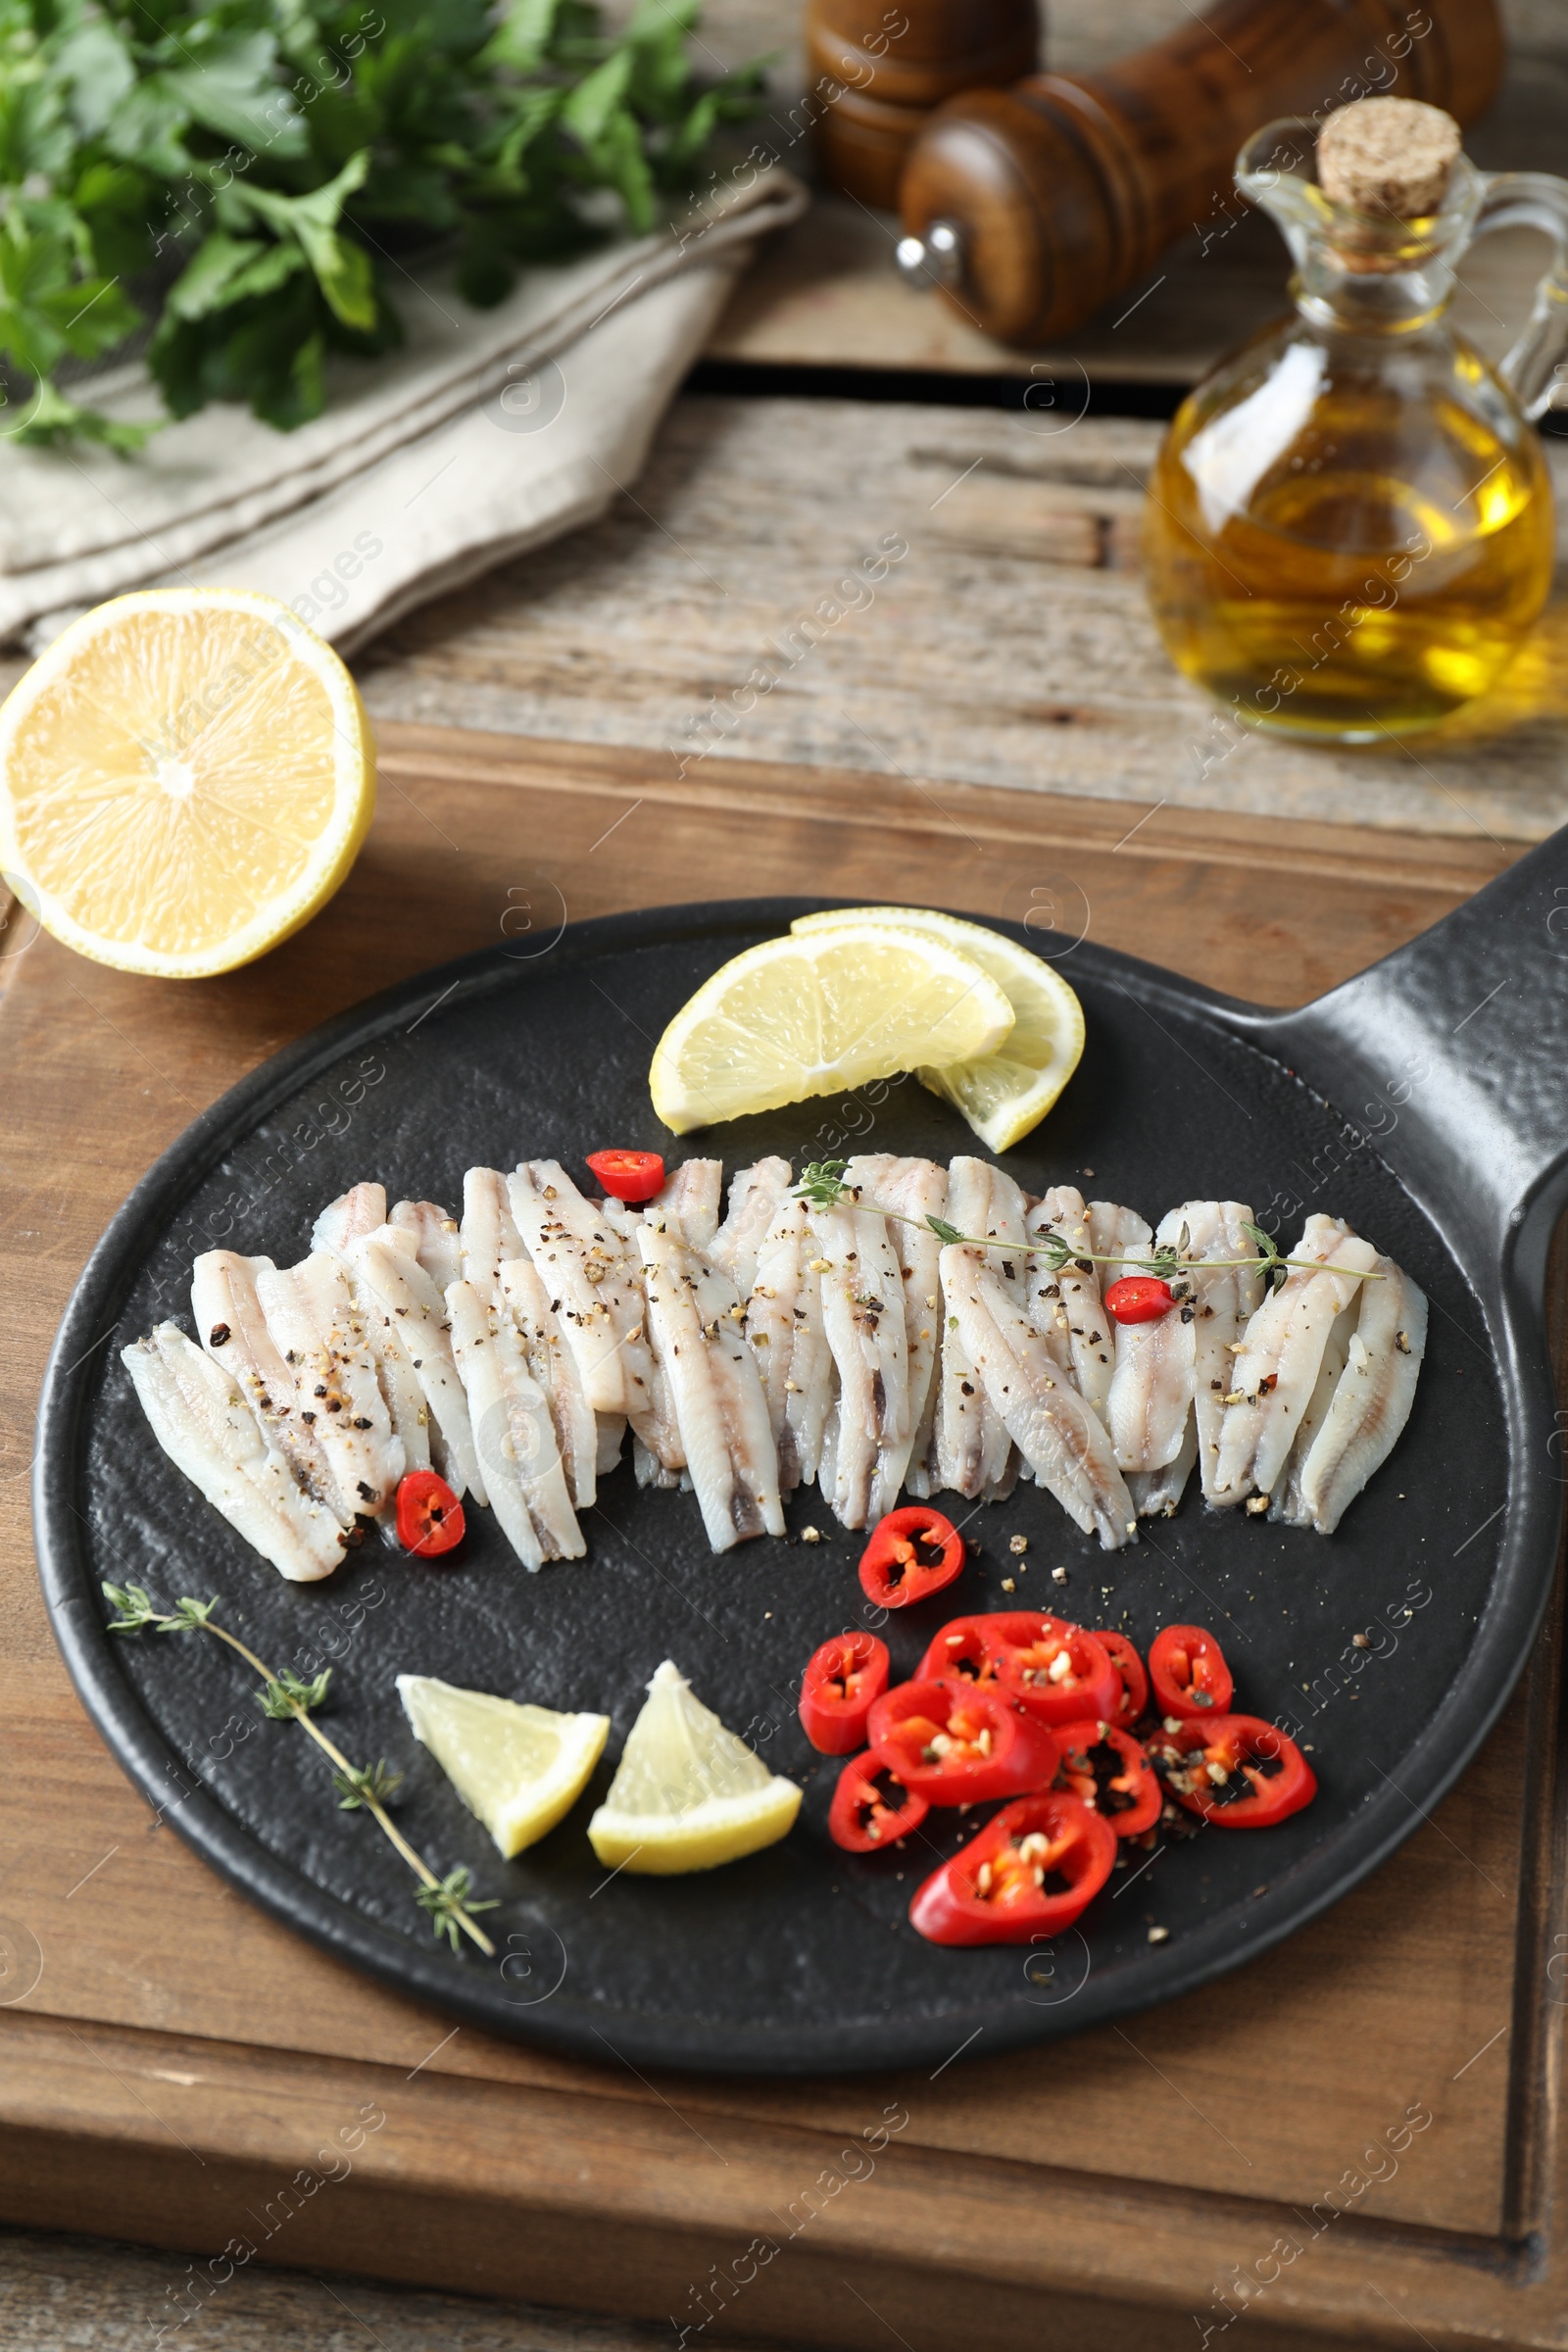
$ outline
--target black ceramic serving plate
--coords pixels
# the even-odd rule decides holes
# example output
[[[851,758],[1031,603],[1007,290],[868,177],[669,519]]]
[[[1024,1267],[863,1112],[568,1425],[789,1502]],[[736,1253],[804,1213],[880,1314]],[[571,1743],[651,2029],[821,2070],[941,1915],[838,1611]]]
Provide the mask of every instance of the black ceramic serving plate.
[[[837,1767],[807,1746],[792,1699],[807,1655],[857,1616],[858,1545],[809,1494],[790,1503],[791,1538],[711,1557],[691,1496],[638,1492],[623,1466],[587,1518],[588,1558],[528,1576],[480,1510],[456,1565],[416,1563],[371,1536],[326,1584],[289,1587],[248,1549],[156,1448],[141,1420],[118,1348],[166,1314],[186,1323],[191,1257],[220,1243],[287,1262],[304,1251],[318,1208],[357,1178],[456,1203],[466,1165],[665,1142],[647,1100],[651,1042],[695,986],[732,954],[786,925],[799,902],[666,908],[580,925],[526,961],[491,951],[398,989],[275,1056],[202,1118],[139,1185],[96,1250],[63,1323],[43,1396],[35,1497],[41,1570],[57,1635],[86,1706],[124,1769],[195,1848],[243,1892],[342,1958],[477,2024],[594,2058],[736,2072],[795,2073],[923,2063],[1040,2041],[1192,1988],[1275,1943],[1347,1891],[1400,1841],[1464,1767],[1506,1700],[1541,1616],[1557,1555],[1562,1475],[1542,1311],[1545,1248],[1566,1188],[1568,1045],[1568,861],[1558,837],[1424,938],[1301,1012],[1264,1014],[1109,951],[1050,939],[1086,1004],[1088,1050],[1059,1106],[1004,1163],[1030,1189],[1065,1180],[1156,1216],[1184,1197],[1244,1197],[1287,1245],[1311,1208],[1339,1211],[1407,1267],[1432,1298],[1430,1346],[1413,1417],[1394,1456],[1329,1540],[1188,1501],[1119,1555],[1102,1554],[1034,1487],[962,1516],[974,1551],[959,1588],[888,1625],[896,1674],[907,1671],[953,1610],[1034,1604],[1149,1638],[1173,1617],[1219,1631],[1247,1710],[1298,1726],[1321,1780],[1315,1805],[1270,1833],[1208,1831],[1133,1859],[1056,1945],[956,1953],[922,1942],[905,1917],[918,1880],[978,1825],[940,1815],[900,1852],[852,1859],[829,1844],[824,1818]],[[651,1673],[667,1654],[771,1766],[805,1784],[803,1817],[782,1845],[701,1878],[606,1880],[583,1835]],[[406,1727],[392,1685],[406,1670],[614,1718],[609,1754],[581,1804],[539,1847],[506,1864]],[[207,1597],[272,1666],[335,1665],[326,1724],[347,1753],[401,1770],[400,1825],[437,1868],[469,1867],[499,1957],[451,1956],[416,1906],[409,1873],[364,1814],[342,1813],[318,1752],[292,1727],[263,1720],[239,1660],[206,1637],[109,1636],[103,1579]],[[951,1157],[974,1139],[913,1080],[738,1123],[682,1148],[720,1152],[730,1170],[768,1151],[803,1161],[858,1146]]]

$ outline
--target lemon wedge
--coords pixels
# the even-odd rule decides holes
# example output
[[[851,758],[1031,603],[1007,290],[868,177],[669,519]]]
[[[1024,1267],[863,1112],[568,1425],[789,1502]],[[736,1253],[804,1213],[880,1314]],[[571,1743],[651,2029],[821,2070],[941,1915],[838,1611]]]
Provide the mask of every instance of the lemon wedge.
[[[588,1835],[601,1864],[634,1873],[672,1875],[716,1867],[771,1844],[786,1836],[800,1808],[803,1793],[793,1782],[771,1775],[753,1750],[697,1698],[673,1662],[665,1660],[648,1685],[648,1697],[629,1734],[608,1796],[591,1818]]]
[[[23,677],[0,711],[0,863],[31,886],[42,925],[73,950],[122,969],[167,977],[208,976],[252,960],[305,923],[344,881],[374,808],[374,750],[368,717],[343,661],[279,600],[243,590],[148,589],[102,605],[72,623]]]
[[[1013,1027],[1013,1009],[1004,988],[972,957],[926,931],[873,920],[837,924],[826,932],[765,940],[729,961],[702,986],[668,1025],[655,1053],[649,1080],[655,1111],[675,1134],[863,1084],[919,1066],[974,1061],[995,1053]]]
[[[509,1700],[422,1676],[399,1675],[396,1686],[415,1735],[433,1754],[465,1801],[490,1833],[502,1855],[511,1858],[541,1838],[560,1822],[579,1796],[603,1751],[611,1725],[608,1716],[589,1713],[569,1714]]]
[[[923,932],[974,960],[1005,991],[1013,1009],[1015,1023],[999,1050],[963,1062],[918,1068],[921,1083],[953,1102],[992,1152],[1004,1152],[1029,1133],[1054,1104],[1081,1058],[1085,1034],[1082,1007],[1075,993],[1047,961],[994,930],[929,909],[889,906],[830,911],[798,918],[791,930],[798,937],[825,936],[847,925],[862,928],[871,924]]]

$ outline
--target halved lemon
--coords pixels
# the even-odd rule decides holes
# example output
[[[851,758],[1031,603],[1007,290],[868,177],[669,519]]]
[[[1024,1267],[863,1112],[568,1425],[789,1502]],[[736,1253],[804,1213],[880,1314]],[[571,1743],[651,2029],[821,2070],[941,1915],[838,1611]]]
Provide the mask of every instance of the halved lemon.
[[[798,936],[815,937],[852,925],[879,924],[903,930],[916,929],[942,941],[981,965],[1005,992],[1015,1012],[1014,1024],[999,1051],[959,1063],[918,1068],[921,1083],[953,1102],[991,1151],[1000,1154],[1027,1135],[1054,1104],[1081,1058],[1085,1035],[1082,1007],[1074,992],[1048,962],[994,930],[929,909],[891,906],[830,911],[798,918],[791,930]]]
[[[277,599],[242,590],[168,589],[137,592],[103,605],[73,622],[21,679],[0,712],[0,863],[31,886],[43,926],[76,952],[125,970],[167,977],[208,976],[247,962],[287,937],[318,909],[346,878],[374,809],[374,741],[355,684],[339,657]]]
[[[972,957],[926,931],[875,921],[835,925],[829,932],[768,940],[731,959],[699,989],[667,1027],[655,1053],[649,1080],[655,1111],[676,1133],[854,1087],[920,1066],[971,1061],[993,1054],[1014,1026],[1013,1008],[1003,987]]]
[[[665,1660],[647,1687],[649,1695],[629,1734],[608,1796],[589,1821],[589,1838],[601,1863],[635,1874],[673,1875],[716,1867],[776,1842],[787,1834],[800,1808],[803,1792],[793,1782],[771,1775],[755,1752],[697,1698],[673,1662]]]
[[[560,1822],[579,1796],[603,1751],[611,1723],[607,1715],[563,1713],[450,1685],[434,1678],[400,1674],[396,1687],[416,1737],[434,1755],[464,1800],[491,1834],[501,1853],[509,1859],[537,1841]]]

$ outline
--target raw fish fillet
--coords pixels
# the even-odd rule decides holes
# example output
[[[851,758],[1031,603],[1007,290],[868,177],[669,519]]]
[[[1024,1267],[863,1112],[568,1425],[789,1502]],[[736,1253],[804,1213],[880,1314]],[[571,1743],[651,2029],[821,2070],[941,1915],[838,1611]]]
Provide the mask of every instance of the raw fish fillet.
[[[1177,1452],[1170,1463],[1154,1471],[1126,1474],[1126,1484],[1139,1518],[1174,1514],[1197,1461],[1199,1441],[1196,1417],[1190,1412],[1185,1434]]]
[[[1428,1319],[1427,1298],[1390,1258],[1376,1260],[1382,1282],[1361,1284],[1360,1315],[1348,1345],[1346,1365],[1300,1470],[1300,1500],[1318,1534],[1335,1531],[1345,1510],[1387,1458],[1409,1417],[1424,1356]]]
[[[547,1400],[529,1372],[522,1339],[505,1308],[495,1312],[473,1284],[460,1280],[446,1294],[454,1348],[468,1403],[478,1459],[490,1504],[519,1559],[532,1571],[557,1558],[582,1556],[587,1547],[574,1512]]]
[[[815,1480],[821,1471],[824,1426],[835,1404],[837,1376],[822,1320],[821,1276],[811,1267],[818,1250],[803,1200],[780,1196],[772,1221],[756,1254],[756,1275],[746,1307],[746,1329],[766,1396],[776,1450],[781,1494]]]
[[[685,1161],[668,1173],[662,1191],[649,1205],[661,1213],[662,1221],[677,1230],[692,1248],[710,1255],[717,1228],[722,1190],[722,1162],[716,1159],[699,1158]]]
[[[903,1287],[897,1254],[884,1217],[845,1200],[829,1208],[810,1207],[808,1219],[816,1253],[807,1264],[820,1277],[822,1324],[837,1376],[836,1420],[820,1472],[823,1496],[845,1527],[858,1529],[874,1524],[894,1505],[903,1482],[913,1433],[909,1417]]]
[[[1114,1359],[1113,1329],[1102,1303],[1101,1270],[1087,1256],[1054,1271],[1036,1257],[1029,1258],[1028,1303],[1032,1321],[1063,1352],[1079,1392],[1103,1423],[1106,1415]],[[1081,1253],[1093,1250],[1088,1209],[1080,1192],[1065,1186],[1051,1189],[1029,1212],[1026,1228],[1030,1236],[1051,1234]]]
[[[748,1537],[785,1532],[768,1408],[753,1352],[742,1331],[742,1310],[732,1282],[668,1228],[648,1216],[637,1230],[650,1319],[658,1353],[669,1380],[685,1459],[712,1550],[722,1552]]]
[[[1236,1338],[1243,1316],[1256,1304],[1258,1283],[1246,1270],[1221,1262],[1205,1273],[1203,1260],[1256,1256],[1256,1246],[1244,1228],[1251,1219],[1250,1207],[1241,1202],[1191,1200],[1168,1212],[1153,1237],[1154,1247],[1179,1249],[1189,1265],[1176,1280],[1178,1307],[1153,1322],[1118,1327],[1114,1372],[1105,1419],[1123,1472],[1152,1472],[1173,1463],[1183,1446],[1200,1383],[1206,1399],[1224,1396],[1233,1359],[1224,1345]],[[1222,1384],[1216,1392],[1205,1385],[1215,1378]]]
[[[924,1158],[887,1155],[868,1185],[867,1198],[896,1213],[887,1227],[899,1263],[904,1294],[909,1420],[912,1432],[905,1483],[908,1494],[924,1498],[933,1492],[930,1459],[940,1395],[943,1317],[939,1266],[941,1244],[925,1219],[946,1214],[949,1188],[947,1170]]]
[[[421,1267],[432,1281],[444,1304],[445,1291],[462,1276],[461,1231],[458,1221],[433,1201],[402,1202],[392,1208],[388,1222],[411,1244]]]
[[[466,1173],[464,1183],[464,1209],[460,1235],[463,1278],[492,1306],[500,1302],[500,1269],[503,1263],[523,1255],[523,1244],[513,1216],[508,1180],[496,1170],[476,1166]]]
[[[409,1230],[388,1224],[351,1243],[349,1258],[364,1312],[378,1316],[382,1335],[401,1352],[419,1389],[426,1409],[431,1460],[461,1499],[467,1493],[480,1504],[488,1500],[479,1467],[468,1408],[452,1343],[444,1294],[413,1250]]]
[[[203,1253],[194,1263],[191,1296],[194,1320],[203,1347],[240,1387],[267,1439],[283,1457],[303,1494],[325,1508],[344,1528],[351,1526],[358,1506],[344,1495],[312,1426],[301,1419],[294,1373],[270,1336],[255,1286],[259,1271],[274,1271],[270,1258],[248,1258],[226,1250]]]
[[[646,1335],[647,1313],[635,1256],[601,1208],[587,1202],[558,1162],[523,1162],[508,1182],[513,1216],[525,1250],[540,1274],[577,1361],[586,1397],[597,1415],[626,1415],[656,1454],[662,1432],[656,1421],[652,1361]]]
[[[364,1182],[353,1187],[323,1209],[317,1218],[312,1235],[312,1250],[328,1251],[341,1257],[347,1255],[349,1244],[363,1234],[375,1230],[386,1222],[387,1210],[385,1188],[377,1183]]]
[[[1313,1214],[1291,1255],[1318,1261],[1323,1270],[1301,1267],[1289,1271],[1282,1289],[1263,1299],[1249,1321],[1235,1365],[1214,1481],[1215,1499],[1234,1503],[1252,1492],[1269,1494],[1286,1461],[1310,1401],[1333,1324],[1362,1287],[1356,1276],[1377,1266],[1377,1252],[1337,1219]]]
[[[949,1312],[957,1318],[966,1362],[1037,1481],[1051,1492],[1084,1533],[1095,1533],[1105,1550],[1123,1547],[1134,1535],[1136,1512],[1102,1423],[1066,1377],[1048,1341],[1037,1331],[1004,1275],[975,1250],[950,1246],[942,1251],[941,1275]]]
[[[300,1418],[311,1426],[321,1445],[339,1490],[356,1511],[377,1517],[392,1500],[405,1468],[403,1446],[393,1433],[369,1344],[340,1261],[318,1250],[290,1269],[265,1268],[257,1274],[257,1294],[270,1337],[293,1372]]]
[[[1349,1343],[1358,1319],[1360,1300],[1356,1298],[1335,1319],[1325,1343],[1318,1375],[1283,1473],[1274,1486],[1268,1518],[1288,1524],[1309,1527],[1312,1519],[1301,1493],[1301,1472],[1314,1440],[1325,1419],[1348,1358]]]
[[[766,1157],[754,1165],[737,1171],[731,1181],[728,1212],[707,1250],[710,1260],[731,1278],[742,1300],[748,1298],[756,1283],[758,1254],[787,1197],[792,1179],[791,1163],[779,1157]]]
[[[530,1374],[547,1400],[560,1453],[567,1467],[573,1498],[579,1510],[592,1506],[596,1497],[598,1424],[583,1390],[575,1359],[553,1310],[548,1293],[531,1260],[521,1258],[502,1263],[500,1289],[522,1342]]]
[[[164,1451],[252,1547],[290,1581],[317,1581],[330,1574],[342,1558],[346,1530],[329,1509],[303,1494],[281,1454],[270,1445],[234,1379],[171,1322],[121,1351],[151,1428]]]
[[[956,1303],[948,1298],[944,1273],[941,1388],[936,1413],[932,1466],[934,1486],[972,1498],[1000,1499],[1015,1480],[1010,1435],[970,1359]],[[1015,1249],[966,1251],[970,1263],[988,1265],[995,1286],[1021,1310],[1026,1295],[1026,1200],[1016,1184],[996,1167],[973,1156],[961,1155],[951,1162],[945,1218],[960,1232],[1015,1245]],[[944,1249],[938,1263],[947,1268],[950,1253]]]

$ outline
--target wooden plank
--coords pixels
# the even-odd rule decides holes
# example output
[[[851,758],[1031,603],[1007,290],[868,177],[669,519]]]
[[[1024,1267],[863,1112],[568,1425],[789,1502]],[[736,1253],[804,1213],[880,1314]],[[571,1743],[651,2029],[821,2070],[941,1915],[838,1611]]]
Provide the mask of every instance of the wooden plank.
[[[1225,1984],[1041,2055],[953,2066],[930,2079],[781,2084],[634,2078],[486,2040],[349,1975],[262,1918],[204,1871],[129,1788],[81,1717],[54,1651],[27,1558],[24,1481],[30,1401],[47,1341],[86,1248],[139,1171],[223,1085],[312,1020],[425,962],[494,939],[523,894],[559,891],[573,918],[631,905],[816,885],[1000,912],[1035,848],[1081,893],[1090,935],[1274,1002],[1298,1001],[1431,920],[1507,860],[1496,845],[1275,823],[1242,850],[1223,819],[1164,808],[1131,837],[1117,806],[741,762],[680,782],[636,752],[387,728],[381,805],[362,862],[329,912],[258,967],[177,990],[110,973],[12,933],[0,979],[13,1090],[0,1165],[11,1213],[0,1239],[18,1341],[0,1371],[11,1477],[0,1481],[0,1581],[10,1636],[0,1677],[11,1796],[0,1829],[0,1909],[13,1972],[37,1948],[42,1975],[0,2015],[0,2210],[18,2221],[93,2227],[209,2251],[232,2233],[235,2201],[263,2210],[354,2102],[374,2098],[389,2116],[346,2180],[305,2202],[258,2255],[664,2317],[765,2231],[893,2101],[909,2116],[886,2164],[812,2214],[725,2313],[727,2330],[828,2345],[863,2341],[864,2316],[839,2283],[845,2275],[919,2352],[983,2308],[988,2342],[1036,2344],[1043,2293],[1070,2339],[1138,2347],[1183,2340],[1231,2262],[1250,2266],[1415,2102],[1435,2120],[1251,2314],[1255,2333],[1284,2344],[1302,2328],[1378,2341],[1367,2277],[1437,2344],[1465,2341],[1508,2269],[1503,2233],[1542,2203],[1553,2117],[1538,2021],[1555,1991],[1536,1950],[1515,1968],[1520,1918],[1537,1945],[1546,1921],[1521,1902],[1521,1777],[1556,1720],[1547,1695],[1513,1711],[1464,1783],[1384,1872],[1320,1923]],[[1509,2342],[1543,2341],[1528,2288],[1508,2289]],[[1529,2134],[1531,2180],[1509,2177],[1509,2131]],[[1538,1788],[1530,1852],[1552,1809]]]
[[[1510,841],[1538,839],[1568,818],[1568,603],[1560,595],[1494,696],[1431,735],[1398,747],[1337,751],[1261,736],[1225,719],[1168,664],[1136,569],[1137,507],[1161,427],[1085,416],[1064,396],[1058,410],[1020,415],[848,401],[683,399],[667,416],[644,476],[603,520],[405,618],[356,663],[374,718],[648,749],[668,775],[738,790],[751,760],[854,770],[1124,803],[1128,825],[1155,806],[1218,810],[1245,844],[1259,820],[1348,818],[1369,828]],[[1560,486],[1568,556],[1568,441],[1547,444]]]

